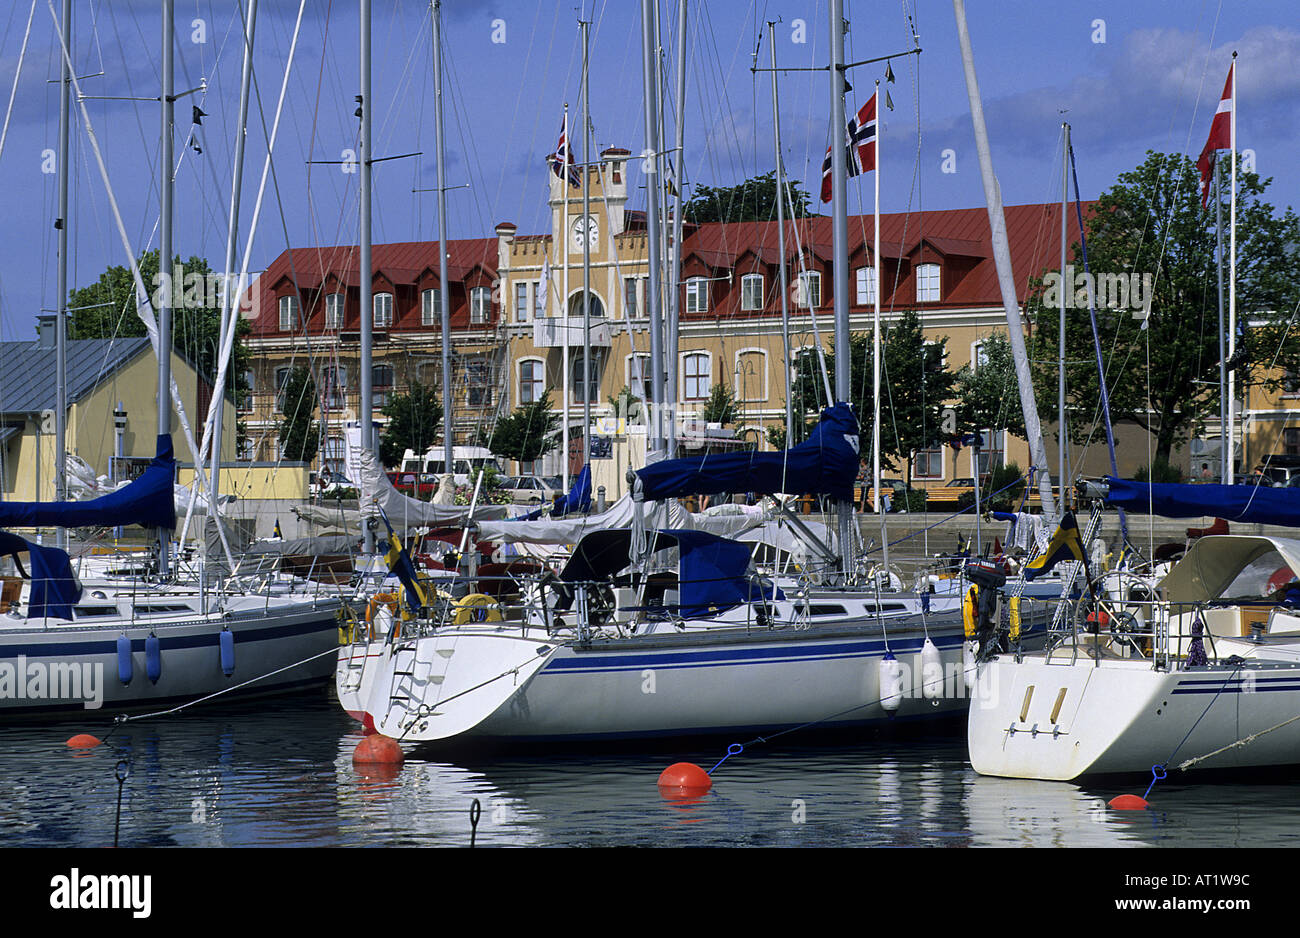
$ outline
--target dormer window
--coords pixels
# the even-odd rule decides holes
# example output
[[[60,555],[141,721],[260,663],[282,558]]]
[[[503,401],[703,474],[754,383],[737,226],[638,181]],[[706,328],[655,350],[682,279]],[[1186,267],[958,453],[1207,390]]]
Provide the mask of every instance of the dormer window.
[[[928,263],[917,266],[917,289],[916,296],[917,302],[938,302],[941,298],[940,265],[932,263]]]

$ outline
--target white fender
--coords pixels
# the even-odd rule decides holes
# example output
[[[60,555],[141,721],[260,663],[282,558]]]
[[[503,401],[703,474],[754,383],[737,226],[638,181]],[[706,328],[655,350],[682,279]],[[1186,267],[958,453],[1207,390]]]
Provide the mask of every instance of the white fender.
[[[922,696],[928,700],[937,700],[943,696],[944,684],[944,676],[940,653],[932,641],[927,636],[920,653],[920,666],[919,671],[922,683]]]
[[[879,683],[880,701],[884,710],[891,712],[895,711],[900,707],[903,697],[903,666],[889,651],[879,662]]]

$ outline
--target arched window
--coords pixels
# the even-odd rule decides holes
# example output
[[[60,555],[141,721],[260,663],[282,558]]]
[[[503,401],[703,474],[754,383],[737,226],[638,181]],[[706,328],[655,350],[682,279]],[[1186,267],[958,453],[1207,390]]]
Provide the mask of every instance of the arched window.
[[[372,368],[372,406],[382,407],[388,404],[392,396],[394,383],[394,367],[387,364],[374,364]]]
[[[711,387],[711,356],[705,352],[688,352],[682,358],[683,399],[689,401],[701,401],[709,398]]]
[[[767,352],[762,349],[741,349],[736,353],[735,388],[737,402],[762,402],[767,400]]]
[[[545,369],[543,359],[524,359],[519,362],[518,402],[520,405],[534,403],[540,400],[545,392]]]

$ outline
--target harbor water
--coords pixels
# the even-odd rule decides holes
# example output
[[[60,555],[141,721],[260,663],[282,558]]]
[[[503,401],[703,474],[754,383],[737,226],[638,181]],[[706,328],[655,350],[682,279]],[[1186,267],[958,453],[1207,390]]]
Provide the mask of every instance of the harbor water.
[[[980,778],[967,763],[961,723],[940,734],[914,731],[821,739],[799,732],[751,745],[716,768],[713,789],[698,799],[674,800],[660,796],[655,780],[668,763],[690,760],[710,770],[726,753],[727,741],[696,740],[631,748],[493,753],[409,751],[402,769],[380,777],[358,773],[351,758],[362,729],[322,690],[264,701],[194,708],[185,713],[124,724],[95,749],[77,751],[65,745],[74,733],[108,734],[113,716],[93,711],[70,723],[7,727],[0,769],[0,843],[13,847],[123,847],[501,847],[1138,847],[1259,848],[1300,844],[1300,812],[1294,811],[1297,780],[1273,776],[1206,783],[1173,775],[1152,788],[1149,811],[1116,812],[1105,802],[1120,793],[1143,794],[1149,782],[1138,779],[1098,786]]]

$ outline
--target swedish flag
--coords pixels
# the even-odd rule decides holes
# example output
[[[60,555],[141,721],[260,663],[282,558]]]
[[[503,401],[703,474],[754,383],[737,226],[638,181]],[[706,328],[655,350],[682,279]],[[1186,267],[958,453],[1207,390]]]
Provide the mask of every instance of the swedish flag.
[[[421,608],[427,604],[426,592],[421,585],[412,560],[392,528],[384,512],[380,508],[380,515],[388,531],[389,549],[385,558],[390,573],[396,575],[405,588],[404,596],[411,615],[419,615]]]
[[[1086,555],[1082,539],[1073,513],[1068,511],[1063,514],[1058,527],[1045,551],[1037,558],[1024,567],[1024,580],[1032,580],[1049,571],[1059,562],[1073,560],[1086,563]]]

